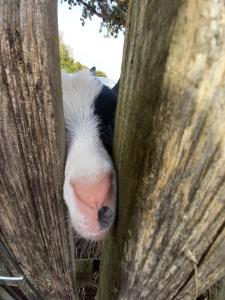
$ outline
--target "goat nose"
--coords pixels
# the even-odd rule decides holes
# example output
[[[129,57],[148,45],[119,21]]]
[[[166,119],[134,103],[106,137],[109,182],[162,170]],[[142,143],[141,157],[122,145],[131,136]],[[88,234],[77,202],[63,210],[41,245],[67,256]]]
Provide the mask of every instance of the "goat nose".
[[[85,205],[96,210],[103,206],[112,206],[112,174],[113,173],[109,172],[100,177],[96,180],[92,182],[89,181],[91,180],[85,179],[80,179],[82,180],[76,179],[72,179],[70,182],[77,200],[84,205]]]
[[[103,206],[102,208],[98,210],[98,221],[102,230],[106,229],[112,224],[113,218],[113,213],[112,209],[106,206]]]

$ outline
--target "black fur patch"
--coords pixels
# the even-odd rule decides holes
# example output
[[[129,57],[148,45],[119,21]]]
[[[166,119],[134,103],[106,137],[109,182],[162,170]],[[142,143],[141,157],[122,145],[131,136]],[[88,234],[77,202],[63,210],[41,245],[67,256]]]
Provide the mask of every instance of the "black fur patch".
[[[114,134],[115,116],[117,100],[117,94],[114,90],[107,87],[108,86],[103,86],[102,90],[98,96],[95,100],[94,105],[94,112],[98,117],[100,121],[100,137],[104,145],[104,146],[111,157],[112,157],[113,139]]]

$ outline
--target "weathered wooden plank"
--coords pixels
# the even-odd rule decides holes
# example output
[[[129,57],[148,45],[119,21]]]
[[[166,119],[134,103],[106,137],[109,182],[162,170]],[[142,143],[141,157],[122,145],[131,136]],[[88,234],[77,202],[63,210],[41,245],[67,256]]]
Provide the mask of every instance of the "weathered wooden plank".
[[[1,239],[9,251],[13,254],[27,281],[46,299],[74,299],[72,249],[69,240],[65,209],[62,197],[62,190],[64,159],[64,132],[58,45],[57,1],[47,0],[18,0],[8,1],[0,0],[0,122],[0,217]],[[36,299],[25,283],[20,286],[29,299]],[[17,269],[12,271],[18,274]]]
[[[0,286],[0,300],[15,300],[15,298],[14,298],[4,289],[2,289],[4,288]]]
[[[109,299],[188,300],[193,299],[225,274],[225,110],[225,2],[219,0],[177,1],[163,0],[139,1],[131,0],[127,25],[119,100],[116,119],[115,149],[119,191],[119,210],[118,225],[111,237],[105,244],[100,282],[99,299]]]

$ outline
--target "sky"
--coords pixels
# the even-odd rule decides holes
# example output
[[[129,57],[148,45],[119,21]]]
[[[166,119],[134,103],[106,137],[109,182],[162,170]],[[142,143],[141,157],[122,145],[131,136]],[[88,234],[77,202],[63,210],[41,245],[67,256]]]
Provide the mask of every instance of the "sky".
[[[68,8],[68,4],[63,2],[62,4],[60,0],[58,2],[58,15],[59,31],[63,36],[63,40],[66,45],[68,45],[72,52],[73,58],[83,64],[90,68],[95,66],[97,70],[104,71],[110,79],[116,81],[120,78],[120,73],[122,58],[124,36],[122,32],[118,38],[105,38],[103,32],[99,34],[100,23],[100,19],[94,16],[91,21],[86,19],[85,26],[82,26],[80,21],[81,13],[81,7],[77,6],[73,6],[71,10]]]

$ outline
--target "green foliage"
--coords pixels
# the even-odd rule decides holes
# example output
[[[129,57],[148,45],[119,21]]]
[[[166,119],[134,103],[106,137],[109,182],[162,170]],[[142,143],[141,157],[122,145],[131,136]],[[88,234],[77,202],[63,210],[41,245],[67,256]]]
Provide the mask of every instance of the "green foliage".
[[[88,67],[84,65],[79,62],[75,61],[72,57],[72,55],[70,51],[68,46],[63,42],[62,37],[60,37],[60,61],[61,69],[67,72],[68,73],[72,73],[76,72],[85,68],[87,68]],[[96,72],[96,76],[101,77],[107,77],[106,73],[102,71],[98,70]]]
[[[129,0],[109,0],[111,1],[103,0],[61,0],[61,2],[68,2],[70,10],[72,7],[77,5],[82,6],[83,10],[82,11],[82,15],[80,19],[84,26],[86,18],[91,20],[94,15],[95,15],[101,18],[102,20],[100,27],[100,33],[105,27],[107,34],[112,36],[117,37],[118,33],[124,29],[126,21]]]
[[[96,76],[101,77],[107,77],[106,73],[102,71],[98,70],[96,72]]]
[[[69,73],[73,73],[78,71],[86,67],[87,66],[83,65],[79,62],[77,62],[73,59],[68,47],[62,42],[62,39],[60,39],[60,61],[61,69]]]

